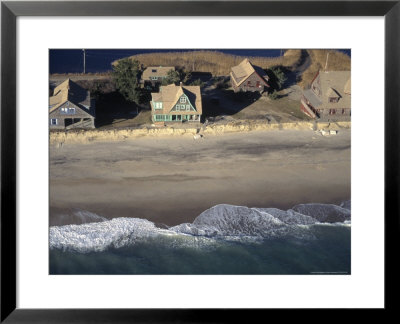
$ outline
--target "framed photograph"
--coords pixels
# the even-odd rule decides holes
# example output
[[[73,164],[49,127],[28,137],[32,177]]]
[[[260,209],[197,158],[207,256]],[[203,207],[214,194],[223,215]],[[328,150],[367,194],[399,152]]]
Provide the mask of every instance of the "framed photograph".
[[[273,309],[394,309],[390,295],[397,281],[390,256],[398,234],[398,141],[400,4],[396,1],[132,1],[118,2],[6,1],[2,2],[1,127],[2,187],[1,210],[1,320],[9,323],[30,322],[235,322],[239,313],[251,316]]]

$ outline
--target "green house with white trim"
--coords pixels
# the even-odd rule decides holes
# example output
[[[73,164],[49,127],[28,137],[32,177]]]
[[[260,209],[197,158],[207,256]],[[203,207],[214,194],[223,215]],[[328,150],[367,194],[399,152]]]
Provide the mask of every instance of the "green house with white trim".
[[[173,84],[166,86],[161,86],[159,93],[152,93],[152,99],[150,103],[152,114],[152,121],[157,124],[161,123],[182,122],[200,122],[202,113],[202,102],[200,86],[184,86],[181,84],[178,86]]]

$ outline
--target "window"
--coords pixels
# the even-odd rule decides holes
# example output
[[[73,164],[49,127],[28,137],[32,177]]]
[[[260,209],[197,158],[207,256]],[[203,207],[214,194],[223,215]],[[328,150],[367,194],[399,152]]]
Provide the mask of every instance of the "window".
[[[257,81],[256,83],[256,87],[261,87],[260,82],[261,81]]]
[[[56,119],[50,119],[50,125],[57,125],[58,124],[58,120]]]
[[[181,97],[180,99],[180,103],[186,103],[186,98],[185,97]]]
[[[186,111],[190,111],[190,105],[186,105]]]
[[[247,84],[247,86],[251,86],[251,81],[248,81]]]
[[[76,112],[75,108],[62,107],[61,110],[60,110],[62,114],[75,114]]]
[[[152,75],[151,80],[158,80],[158,77],[157,76],[153,76]]]
[[[158,71],[156,69],[152,69],[152,73],[156,73]]]
[[[338,99],[340,98],[333,97],[329,97],[329,102],[334,103],[338,102]]]
[[[162,102],[154,102],[154,108],[157,109],[162,109]]]

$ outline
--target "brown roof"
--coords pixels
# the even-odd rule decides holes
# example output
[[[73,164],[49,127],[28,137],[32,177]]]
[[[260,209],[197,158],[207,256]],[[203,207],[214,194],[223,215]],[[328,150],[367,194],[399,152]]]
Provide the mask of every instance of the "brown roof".
[[[177,104],[180,97],[184,94],[188,97],[189,101],[196,110],[195,114],[202,114],[202,102],[200,86],[182,86],[184,85],[177,86],[173,84],[166,86],[160,86],[160,92],[156,93],[152,93],[152,101],[161,102],[163,103],[163,107],[159,114],[169,114],[172,108]],[[193,112],[187,112],[190,113],[195,113]]]
[[[90,109],[90,92],[81,87],[70,79],[67,79],[59,85],[54,89],[53,94],[49,99],[50,113],[52,112],[67,101],[69,101],[78,106],[85,109]]]
[[[317,96],[312,90],[306,91],[305,90],[304,94],[309,101],[315,103],[319,102],[319,105],[314,105],[315,109],[319,106],[322,108],[333,108],[331,109],[340,108],[351,108],[351,71],[320,71],[319,76],[321,91],[321,95]],[[338,102],[330,102],[329,99],[331,97],[339,98]],[[316,80],[319,78],[317,76]]]
[[[238,65],[231,68],[231,73],[232,78],[236,84],[238,86],[243,83],[246,79],[254,73],[257,73],[262,79],[267,80],[268,80],[268,78],[264,70],[256,66],[252,65],[252,63],[246,58]],[[266,81],[266,85],[268,85]]]
[[[174,70],[175,72],[175,67],[166,67],[160,66],[158,67],[148,67],[143,71],[142,78],[143,80],[147,80],[151,78],[149,77],[166,77],[168,73],[170,70]]]

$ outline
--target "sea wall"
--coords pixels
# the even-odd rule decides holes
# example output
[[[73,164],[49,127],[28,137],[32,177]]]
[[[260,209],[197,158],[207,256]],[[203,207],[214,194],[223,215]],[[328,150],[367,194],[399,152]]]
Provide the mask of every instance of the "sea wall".
[[[126,140],[146,136],[154,137],[171,136],[193,136],[199,133],[204,136],[211,135],[221,135],[227,133],[257,131],[280,130],[290,129],[293,130],[335,130],[351,128],[351,122],[320,123],[314,122],[269,123],[263,122],[255,122],[234,122],[223,124],[213,124],[201,127],[185,128],[161,127],[148,128],[128,129],[98,130],[73,131],[68,132],[60,131],[50,133],[50,145],[61,145],[65,143],[74,144],[84,144],[96,141],[103,141],[105,142]]]

